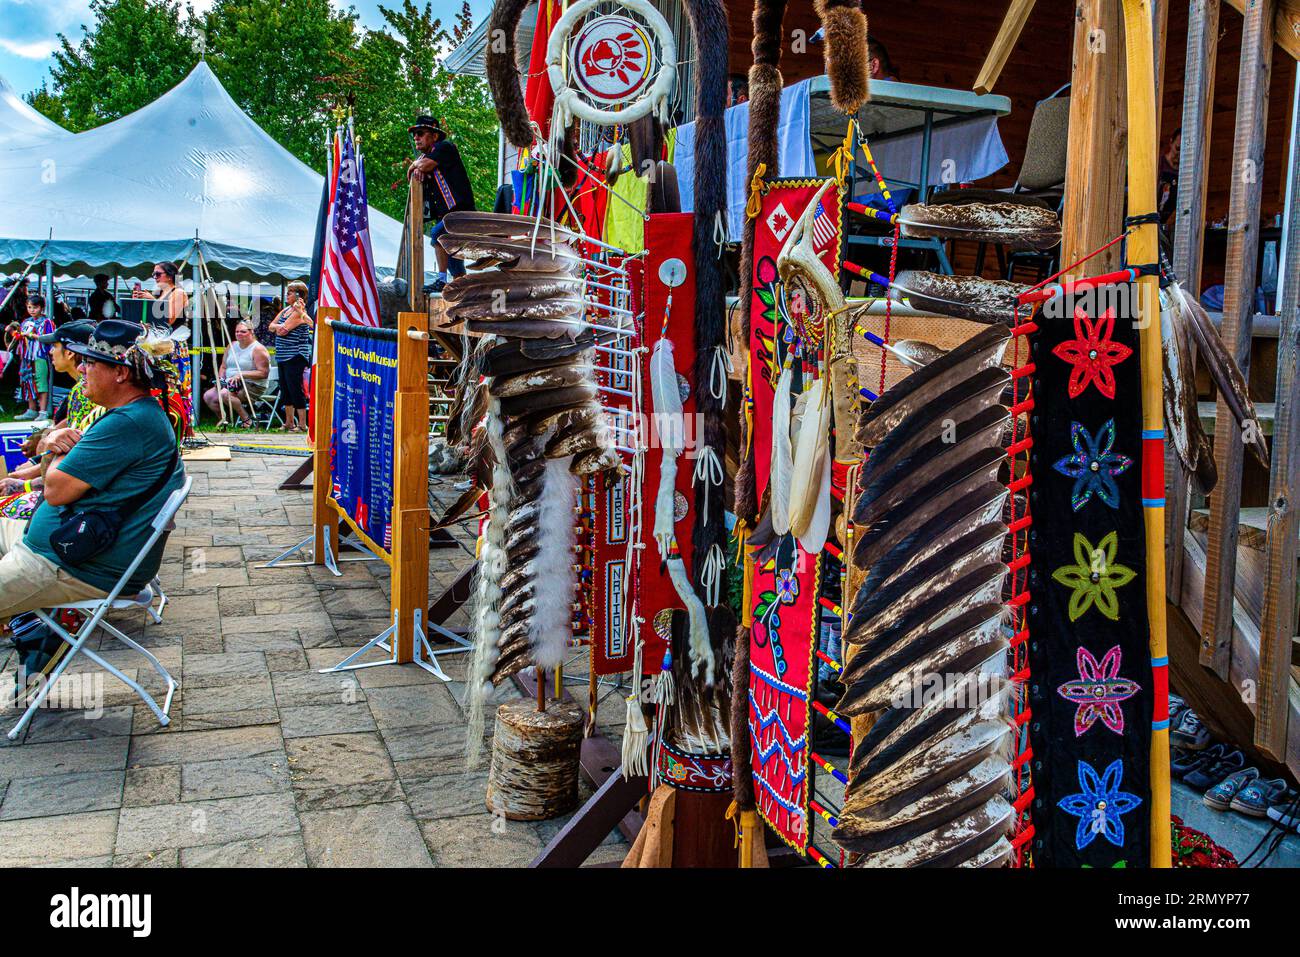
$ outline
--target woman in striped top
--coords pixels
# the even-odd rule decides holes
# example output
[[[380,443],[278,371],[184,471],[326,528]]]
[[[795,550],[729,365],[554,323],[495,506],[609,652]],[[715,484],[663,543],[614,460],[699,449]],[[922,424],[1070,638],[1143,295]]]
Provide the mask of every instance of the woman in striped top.
[[[307,285],[299,281],[288,284],[286,298],[288,304],[271,323],[269,329],[277,336],[275,350],[279,373],[280,392],[284,406],[284,421],[288,432],[307,432],[307,402],[304,375],[313,358],[313,320],[306,310]]]

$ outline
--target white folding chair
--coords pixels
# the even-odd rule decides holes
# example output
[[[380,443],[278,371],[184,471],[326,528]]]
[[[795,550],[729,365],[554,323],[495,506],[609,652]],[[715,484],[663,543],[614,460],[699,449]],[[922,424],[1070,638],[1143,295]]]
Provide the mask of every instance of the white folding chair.
[[[265,431],[270,431],[278,421],[283,426],[283,419],[279,411],[280,403],[279,376],[278,365],[273,362],[269,369],[265,390],[262,395],[253,401],[253,407],[250,412],[255,424],[263,426]]]
[[[193,478],[186,475],[182,487],[172,492],[151,524],[153,531],[114,587],[104,598],[59,605],[34,613],[70,645],[70,649],[43,683],[17,723],[8,733],[9,740],[15,740],[47,697],[54,685],[78,654],[84,655],[126,684],[148,705],[163,726],[169,723],[168,713],[175,691],[180,685],[152,653],[106,620],[105,616],[111,610],[144,608],[156,622],[161,621],[161,613],[166,601],[156,578],[144,591],[127,599],[119,596],[145,556],[174,528],[173,519],[191,490]],[[142,655],[167,684],[167,693],[162,706],[138,683],[95,652],[84,647],[89,637],[101,628]],[[87,616],[74,635],[62,627],[50,613],[64,609],[78,610]],[[157,611],[151,606],[156,593],[162,599]]]

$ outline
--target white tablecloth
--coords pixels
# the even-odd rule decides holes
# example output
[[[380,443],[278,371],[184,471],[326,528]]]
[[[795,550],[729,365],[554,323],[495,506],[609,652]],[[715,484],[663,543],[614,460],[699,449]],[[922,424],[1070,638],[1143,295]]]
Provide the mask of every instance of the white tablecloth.
[[[932,131],[930,166],[928,184],[942,188],[980,180],[1002,169],[1010,161],[998,131],[997,117],[981,116],[939,127]],[[923,134],[920,130],[882,142],[870,144],[877,167],[892,187],[898,181],[917,182],[920,174]],[[877,193],[872,172],[860,155],[855,199]]]

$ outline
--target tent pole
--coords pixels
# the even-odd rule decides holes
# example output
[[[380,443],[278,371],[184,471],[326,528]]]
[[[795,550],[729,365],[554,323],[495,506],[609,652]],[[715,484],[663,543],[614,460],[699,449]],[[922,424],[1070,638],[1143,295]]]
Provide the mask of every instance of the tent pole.
[[[47,258],[46,261],[46,296],[47,314],[52,322],[55,314],[54,287],[54,279],[53,264],[52,260]]]
[[[194,319],[191,330],[191,356],[189,361],[191,378],[191,398],[194,421],[196,428],[201,412],[201,355],[199,351],[202,343],[201,330],[203,315],[201,276],[199,256],[195,256],[193,266],[193,279],[196,298],[194,302]],[[196,234],[194,246],[198,252],[199,242]]]

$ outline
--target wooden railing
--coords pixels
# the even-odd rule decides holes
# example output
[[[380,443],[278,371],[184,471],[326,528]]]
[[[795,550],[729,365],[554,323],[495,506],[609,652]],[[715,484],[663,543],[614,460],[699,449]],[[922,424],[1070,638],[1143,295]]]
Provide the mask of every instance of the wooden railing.
[[[1296,621],[1297,550],[1300,543],[1300,514],[1293,499],[1300,491],[1300,385],[1296,375],[1300,298],[1300,204],[1293,200],[1287,211],[1289,241],[1282,272],[1283,298],[1278,317],[1261,317],[1259,332],[1277,336],[1277,370],[1267,500],[1243,511],[1244,437],[1222,396],[1215,401],[1213,431],[1218,483],[1208,498],[1208,524],[1193,514],[1190,488],[1175,458],[1167,462],[1169,534],[1168,595],[1200,631],[1199,663],[1236,689],[1255,717],[1254,746],[1300,774],[1300,697],[1292,667]],[[1295,0],[1260,0],[1245,7],[1233,148],[1223,315],[1219,329],[1225,345],[1254,382],[1266,377],[1249,375],[1252,344],[1257,337],[1255,304],[1267,111],[1276,19],[1291,15]],[[1209,176],[1209,143],[1220,10],[1219,0],[1193,0],[1190,6],[1173,268],[1190,296],[1199,293],[1205,222],[1205,192]],[[1300,149],[1291,150],[1291,182],[1300,183]],[[1238,560],[1252,548],[1260,555]]]

